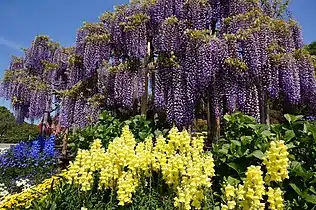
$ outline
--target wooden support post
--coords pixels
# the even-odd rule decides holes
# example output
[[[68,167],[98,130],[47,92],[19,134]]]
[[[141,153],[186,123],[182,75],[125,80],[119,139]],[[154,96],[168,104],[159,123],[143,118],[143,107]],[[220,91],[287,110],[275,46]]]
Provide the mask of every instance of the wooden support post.
[[[209,140],[208,144],[210,144],[207,146],[211,146],[212,143],[217,143],[220,137],[220,116],[217,116],[216,111],[216,106],[213,104],[215,103],[213,97],[214,96],[212,87],[211,89],[210,87],[209,90],[207,102],[207,114],[208,132],[208,140]]]
[[[149,77],[149,69],[148,65],[150,61],[151,55],[151,43],[152,42],[148,41],[147,46],[147,55],[145,61],[145,80],[144,84],[145,88],[145,91],[142,97],[141,106],[141,114],[146,116],[147,115],[148,105],[148,89],[149,81],[148,83]]]
[[[262,84],[259,83],[259,85],[257,85],[258,95],[259,103],[260,121],[261,124],[270,124],[269,113],[269,109],[268,98],[262,87]]]

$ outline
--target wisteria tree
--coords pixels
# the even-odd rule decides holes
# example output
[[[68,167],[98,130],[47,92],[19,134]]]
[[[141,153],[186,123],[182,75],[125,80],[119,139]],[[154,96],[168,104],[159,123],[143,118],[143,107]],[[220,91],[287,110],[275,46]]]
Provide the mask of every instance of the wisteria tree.
[[[60,123],[65,127],[77,126],[82,127],[95,121],[100,109],[146,114],[149,108],[154,113],[166,113],[168,121],[172,124],[189,129],[195,118],[197,105],[203,103],[207,106],[209,133],[216,141],[219,135],[220,119],[225,113],[239,111],[253,116],[262,123],[268,123],[268,101],[281,100],[285,110],[290,111],[295,105],[305,105],[309,112],[315,112],[316,103],[316,82],[311,57],[303,48],[303,42],[300,28],[294,20],[284,15],[289,1],[275,0],[138,0],[115,8],[115,12],[105,12],[97,23],[86,23],[78,30],[75,46],[71,50],[56,46],[46,39],[36,38],[31,48],[27,51],[24,59],[15,58],[6,74],[3,84],[6,97],[12,100],[22,119],[26,117],[32,118],[41,116],[53,100],[59,104]],[[19,78],[31,78],[39,83],[30,91],[26,88],[24,80],[20,82]],[[89,118],[85,117],[82,113],[90,113]],[[45,71],[45,67],[54,70]],[[33,86],[37,82],[30,82]]]

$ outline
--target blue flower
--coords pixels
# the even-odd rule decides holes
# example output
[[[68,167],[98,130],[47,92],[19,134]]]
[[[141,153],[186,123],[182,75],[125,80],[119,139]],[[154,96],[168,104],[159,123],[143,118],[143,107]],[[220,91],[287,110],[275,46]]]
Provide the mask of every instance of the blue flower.
[[[55,136],[53,135],[51,135],[50,138],[45,141],[43,152],[45,155],[53,157],[55,154]]]
[[[35,184],[42,181],[43,179],[47,178],[56,173],[57,157],[57,152],[55,149],[55,136],[49,136],[51,137],[47,139],[40,137],[29,143],[25,142],[21,142],[15,146],[13,146],[8,150],[0,155],[0,180],[6,183],[7,186],[13,186],[9,188],[9,192],[16,192],[17,188],[14,184],[16,180],[23,179],[29,179],[31,183]]]
[[[40,142],[37,140],[36,140],[32,142],[31,153],[32,158],[34,158],[36,160],[40,155],[41,148],[40,146]]]

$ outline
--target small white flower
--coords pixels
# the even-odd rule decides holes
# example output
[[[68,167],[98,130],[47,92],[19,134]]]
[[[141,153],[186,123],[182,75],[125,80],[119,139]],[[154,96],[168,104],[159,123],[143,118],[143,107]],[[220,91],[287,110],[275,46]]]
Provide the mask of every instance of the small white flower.
[[[23,186],[29,186],[28,182],[30,181],[27,179],[21,179],[16,181],[16,186],[20,187]]]
[[[81,210],[89,210],[85,207],[81,207]]]
[[[3,197],[8,195],[10,193],[6,190],[0,190],[0,197]]]
[[[7,190],[6,186],[2,183],[0,183],[0,197],[3,197],[8,195],[9,193]]]

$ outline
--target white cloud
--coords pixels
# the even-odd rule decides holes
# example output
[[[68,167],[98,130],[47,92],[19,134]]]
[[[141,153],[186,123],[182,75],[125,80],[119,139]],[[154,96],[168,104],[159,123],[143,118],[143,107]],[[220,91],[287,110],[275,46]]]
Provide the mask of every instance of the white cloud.
[[[3,45],[12,49],[16,50],[21,51],[21,47],[20,45],[16,43],[6,39],[2,37],[0,37],[0,45]]]

